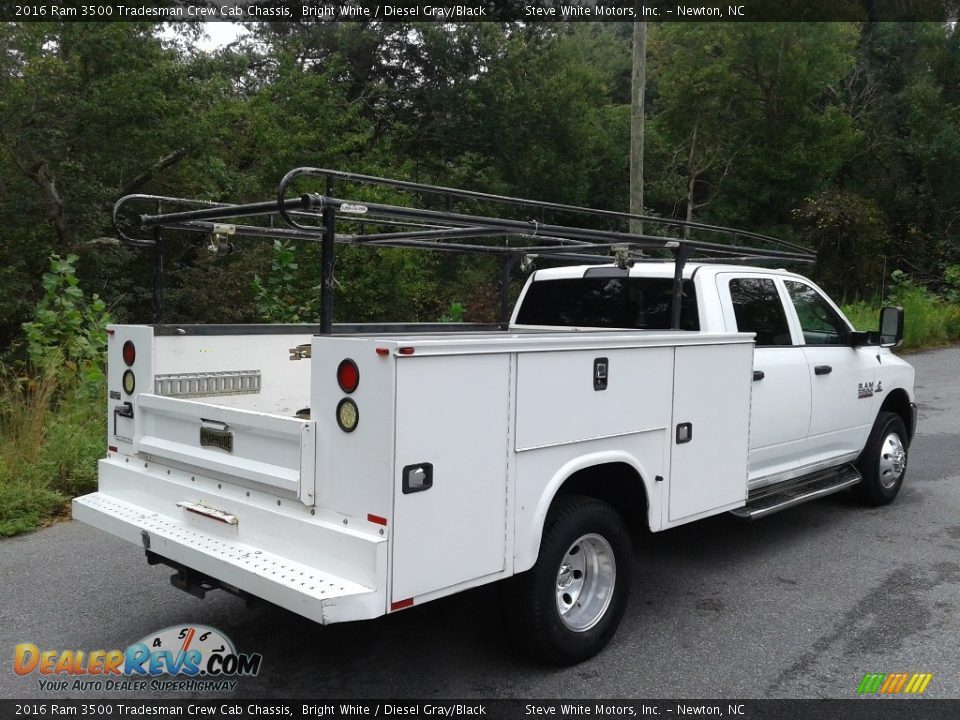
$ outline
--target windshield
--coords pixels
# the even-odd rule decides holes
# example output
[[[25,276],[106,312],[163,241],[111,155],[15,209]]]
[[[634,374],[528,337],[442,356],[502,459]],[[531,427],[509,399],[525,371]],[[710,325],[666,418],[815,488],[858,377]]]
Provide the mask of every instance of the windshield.
[[[516,319],[516,324],[554,326],[665,330],[671,328],[671,308],[673,281],[669,278],[623,277],[576,278],[534,281],[528,289]],[[681,306],[681,330],[699,330],[699,323],[695,291],[692,281],[686,280],[683,284],[683,300]]]

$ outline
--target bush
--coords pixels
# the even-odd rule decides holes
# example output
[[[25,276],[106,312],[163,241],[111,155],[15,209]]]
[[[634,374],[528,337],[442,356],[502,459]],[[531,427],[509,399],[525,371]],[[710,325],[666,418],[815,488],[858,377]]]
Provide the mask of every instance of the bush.
[[[0,441],[2,445],[0,456],[0,537],[16,534],[36,527],[42,519],[53,514],[63,505],[64,497],[53,489],[42,479],[37,464],[41,450],[45,443],[46,419],[58,388],[52,369],[36,380],[20,379],[3,381],[0,385]]]
[[[0,478],[0,537],[8,537],[35,529],[45,520],[52,517],[65,508],[64,497],[42,486],[37,486],[29,480],[8,481]],[[0,467],[0,476],[4,475],[4,468]]]
[[[907,275],[901,271],[895,271],[891,276],[891,285],[887,302],[875,301],[860,301],[844,307],[844,312],[857,329],[864,330],[876,330],[880,307],[884,305],[898,305],[903,307],[905,315],[903,348],[909,350],[942,345],[960,340],[960,305],[947,302],[917,284]]]
[[[105,413],[105,380],[102,366],[108,318],[103,302],[95,295],[88,301],[77,284],[75,270],[76,255],[63,259],[53,255],[50,271],[43,278],[44,295],[36,305],[33,321],[24,324],[30,363],[17,372],[12,366],[0,367],[0,537],[28,531],[64,510],[70,497],[93,490],[96,485],[96,460],[102,456],[106,440]]]
[[[103,382],[102,361],[107,343],[106,326],[110,321],[104,302],[95,294],[87,301],[76,277],[77,256],[72,254],[64,258],[54,254],[50,259],[50,270],[43,276],[42,283],[44,294],[35,308],[34,321],[22,324],[26,336],[28,357],[36,368],[61,367],[65,373],[78,376],[94,390]]]
[[[296,250],[291,242],[274,240],[270,270],[265,279],[255,274],[252,283],[252,290],[254,295],[257,313],[262,321],[274,323],[304,323],[315,322],[319,317],[320,284],[309,288],[303,288],[299,276],[300,265],[296,260]]]
[[[106,438],[103,392],[92,397],[88,388],[74,381],[72,388],[65,386],[55,367],[30,377],[0,379],[0,538],[33,529],[46,519],[64,510],[70,498],[94,490],[96,486],[96,462],[103,456]]]

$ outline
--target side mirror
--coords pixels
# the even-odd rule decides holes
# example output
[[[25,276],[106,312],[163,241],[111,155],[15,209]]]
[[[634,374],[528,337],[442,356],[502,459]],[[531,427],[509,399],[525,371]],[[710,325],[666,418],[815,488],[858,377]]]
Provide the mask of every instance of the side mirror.
[[[902,343],[904,332],[904,311],[902,307],[886,307],[881,310],[879,326],[880,344],[883,347],[897,347]]]
[[[879,344],[879,335],[874,331],[853,331],[849,333],[848,338],[850,346],[854,348]]]

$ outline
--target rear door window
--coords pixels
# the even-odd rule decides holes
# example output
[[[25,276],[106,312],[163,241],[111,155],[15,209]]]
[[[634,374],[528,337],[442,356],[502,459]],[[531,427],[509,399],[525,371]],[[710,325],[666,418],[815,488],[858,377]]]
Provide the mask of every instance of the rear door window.
[[[792,342],[786,314],[774,281],[769,278],[734,278],[729,281],[729,291],[736,319],[737,329],[741,332],[756,332],[756,343],[757,347],[768,346],[791,346]]]
[[[620,277],[588,277],[535,281],[529,286],[517,316],[516,323],[526,325],[663,330],[670,329],[673,281],[669,278]],[[687,279],[683,284],[683,297],[681,305],[681,330],[699,330],[699,322],[696,296],[693,282]]]

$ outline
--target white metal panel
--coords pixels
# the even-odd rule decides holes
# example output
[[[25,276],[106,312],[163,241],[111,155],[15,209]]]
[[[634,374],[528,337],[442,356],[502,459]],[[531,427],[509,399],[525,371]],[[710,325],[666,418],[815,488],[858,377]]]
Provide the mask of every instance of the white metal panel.
[[[309,508],[294,500],[277,500],[277,495],[220,482],[210,477],[153,463],[137,463],[134,459],[113,457],[99,461],[99,493],[141,507],[145,510],[176,519],[191,527],[202,528],[205,533],[227,539],[234,539],[304,564],[319,568],[368,587],[386,588],[386,564],[378,566],[379,548],[386,548],[387,542],[379,526],[361,519],[346,518],[321,508]],[[238,525],[231,526],[186,511],[178,504],[184,501],[198,503],[237,517]]]
[[[318,336],[313,339],[313,373],[311,383],[311,418],[316,424],[318,439],[316,486],[317,504],[349,516],[365,518],[370,514],[386,519],[388,530],[393,527],[394,428],[395,378],[396,359],[391,355],[380,355],[375,351],[385,343],[373,339],[332,336]],[[358,406],[359,420],[355,431],[343,432],[336,421],[336,409],[339,402],[348,396],[337,384],[337,368],[341,361],[348,358],[355,362],[359,371],[359,385],[349,396]]]
[[[136,545],[141,545],[147,537],[151,551],[321,623],[370,618],[383,614],[382,592],[319,568],[264,549],[261,545],[248,543],[208,532],[207,528],[187,525],[182,518],[170,517],[101,493],[94,493],[73,500],[73,515],[77,519],[95,526]]]
[[[207,403],[290,416],[309,405],[311,359],[290,361],[289,349],[298,345],[311,343],[312,334],[273,335],[238,334],[234,335],[165,335],[156,337],[156,373],[165,375],[251,371],[261,371],[259,392],[252,394],[226,394],[206,398]],[[152,392],[152,386],[144,387],[144,391]]]
[[[108,325],[107,359],[107,388],[108,392],[107,411],[108,445],[116,447],[120,453],[133,453],[134,425],[134,418],[118,415],[115,411],[123,408],[126,402],[133,403],[138,393],[151,392],[153,385],[154,341],[153,328],[149,326],[129,325]],[[122,348],[126,341],[133,342],[136,352],[136,357],[133,365],[128,367],[122,358]],[[122,384],[122,376],[128,369],[133,372],[135,381],[134,393],[129,395],[124,390]]]
[[[136,451],[215,473],[229,482],[250,483],[312,502],[312,484],[301,496],[301,475],[306,466],[311,480],[315,453],[314,432],[308,430],[312,422],[211,405],[203,403],[144,394],[138,396],[135,408],[135,447]],[[213,425],[226,428],[233,436],[233,451],[228,451],[200,445],[201,427]]]
[[[875,394],[875,379],[880,366],[876,359],[876,348],[857,348],[833,346],[805,346],[802,351],[807,364],[812,393],[812,408],[810,425],[804,453],[806,461],[810,463],[851,454],[859,454],[865,444],[873,423],[879,403],[884,396]],[[832,370],[829,374],[816,375],[816,366],[829,366]]]
[[[730,280],[737,278],[754,278],[767,279],[774,283],[781,303],[786,307],[785,313],[794,345],[754,347],[753,370],[763,373],[763,378],[752,382],[750,431],[749,484],[760,486],[775,481],[797,469],[805,462],[805,448],[811,413],[811,387],[808,367],[802,348],[797,344],[802,340],[788,306],[789,300],[776,272],[767,272],[745,269],[736,273],[717,273],[715,282],[727,330],[735,333],[738,328],[729,288]]]
[[[748,441],[753,344],[742,343],[699,347],[677,347],[675,360],[671,470],[669,481],[669,523],[674,524],[688,517],[726,510],[744,503],[747,492]],[[692,424],[692,440],[682,444],[677,444],[676,427],[683,422]]]
[[[510,369],[509,354],[419,358],[414,356],[397,359],[397,422],[392,601],[402,600],[502,571],[505,566],[506,504]],[[433,463],[433,486],[425,491],[408,494],[401,493],[402,467],[422,463]]]
[[[669,425],[673,347],[646,347],[633,349],[608,349],[522,354],[518,359],[517,416],[516,451],[662,428]],[[595,390],[593,380],[594,362],[600,358],[607,358],[608,384],[606,390]]]
[[[591,467],[616,463],[630,465],[640,477],[637,481],[643,484],[648,503],[648,518],[651,530],[661,530],[662,487],[665,483],[656,481],[657,476],[664,477],[669,474],[669,427],[664,427],[657,430],[535,449],[516,454],[515,531],[514,572],[522,572],[532,567],[538,556],[543,527],[550,504],[560,486],[574,473]]]
[[[800,347],[757,347],[754,352],[754,370],[764,373],[762,379],[753,381],[750,432],[750,463],[749,478],[751,483],[798,468],[803,460],[811,409],[810,377],[805,356]]]
[[[506,332],[387,336],[382,340],[393,343],[394,347],[403,346],[412,348],[416,357],[513,353],[524,354],[569,350],[576,351],[628,349],[741,342],[751,339],[750,334],[696,332],[677,330],[652,331],[646,330],[600,330],[589,328],[559,328],[545,327]]]

